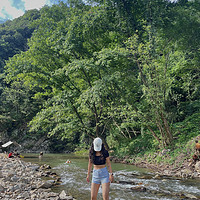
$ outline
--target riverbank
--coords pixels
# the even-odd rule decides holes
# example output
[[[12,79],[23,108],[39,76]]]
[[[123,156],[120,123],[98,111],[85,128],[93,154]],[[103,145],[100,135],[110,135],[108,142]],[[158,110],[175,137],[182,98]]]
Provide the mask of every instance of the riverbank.
[[[41,167],[33,163],[23,161],[19,158],[9,158],[4,154],[0,154],[0,170],[1,168],[0,175],[0,199],[9,200],[25,199],[30,200],[76,200],[71,196],[66,194],[64,190],[59,193],[52,192],[51,188],[57,183],[59,179],[55,174],[51,174],[48,170],[48,172],[44,171],[45,166]],[[52,178],[46,181],[41,178],[44,177],[49,177],[50,174]]]
[[[141,157],[137,155],[134,157],[126,156],[122,158],[111,157],[111,161],[115,162],[134,165],[138,167],[147,168],[152,170],[160,176],[167,176],[185,178],[200,178],[200,154],[195,160],[193,156],[198,154],[195,151],[195,141],[199,141],[200,139],[200,135],[196,137],[195,137],[188,142],[182,150],[176,151],[179,149],[175,149],[174,152],[169,149],[164,149],[160,151],[159,150],[156,152],[144,153]]]
[[[172,164],[168,164],[164,162],[165,158],[166,155],[163,155],[163,162],[159,163],[155,161],[153,161],[149,162],[149,159],[139,158],[140,157],[135,158],[131,158],[127,156],[123,158],[121,158],[111,157],[111,161],[117,163],[129,164],[134,165],[138,167],[151,169],[152,170],[159,176],[167,176],[185,178],[200,178],[200,161],[194,161],[192,158],[188,159],[187,158],[184,153],[177,158],[176,162]]]

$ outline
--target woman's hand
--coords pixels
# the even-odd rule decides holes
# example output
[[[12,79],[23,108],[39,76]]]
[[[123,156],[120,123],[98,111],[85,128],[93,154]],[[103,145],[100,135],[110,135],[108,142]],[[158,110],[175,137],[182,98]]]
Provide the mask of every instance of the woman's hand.
[[[90,157],[89,159],[88,166],[88,170],[86,180],[89,184],[90,181],[90,175],[92,167],[92,163]]]
[[[90,181],[90,175],[87,175],[86,180],[89,184]]]
[[[111,183],[114,182],[114,178],[113,174],[110,174],[109,179]]]

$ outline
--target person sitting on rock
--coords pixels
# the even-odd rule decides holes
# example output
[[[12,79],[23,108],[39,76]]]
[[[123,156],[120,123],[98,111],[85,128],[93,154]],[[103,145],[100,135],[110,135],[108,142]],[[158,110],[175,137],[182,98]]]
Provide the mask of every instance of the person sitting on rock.
[[[13,155],[15,157],[20,157],[20,154],[16,151],[18,150],[14,150]]]
[[[199,144],[197,139],[195,142],[196,142],[195,146],[195,150],[198,156],[200,156],[200,142]]]
[[[8,158],[13,158],[14,156],[13,157],[13,152],[10,152],[8,156]]]
[[[197,163],[195,162],[199,160],[199,159],[197,155],[195,154],[192,156],[193,158],[194,163]]]

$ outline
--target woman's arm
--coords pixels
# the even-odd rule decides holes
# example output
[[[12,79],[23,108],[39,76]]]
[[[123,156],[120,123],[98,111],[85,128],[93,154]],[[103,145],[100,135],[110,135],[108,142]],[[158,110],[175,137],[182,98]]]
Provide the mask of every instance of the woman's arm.
[[[112,183],[114,180],[112,169],[110,159],[108,156],[106,159],[106,161],[109,172],[109,173],[110,174],[109,179]]]
[[[89,184],[90,181],[90,176],[92,167],[92,163],[90,158],[88,164],[88,171],[87,178],[86,179]]]

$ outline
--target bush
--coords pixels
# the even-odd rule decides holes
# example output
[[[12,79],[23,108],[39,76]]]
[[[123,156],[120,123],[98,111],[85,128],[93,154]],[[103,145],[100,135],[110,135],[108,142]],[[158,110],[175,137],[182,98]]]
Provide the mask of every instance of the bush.
[[[118,138],[118,140],[114,140],[114,138],[109,136],[108,139],[108,144],[114,144],[117,146],[112,145],[112,149],[115,151],[115,155],[117,155],[120,157],[134,155],[141,153],[143,153],[148,150],[152,148],[153,146],[153,140],[151,136],[150,135],[146,135],[142,136],[141,135],[136,138],[129,139],[125,138]],[[109,140],[113,139],[112,140],[112,141]],[[119,141],[121,142],[118,142]]]

